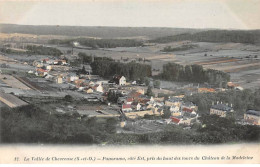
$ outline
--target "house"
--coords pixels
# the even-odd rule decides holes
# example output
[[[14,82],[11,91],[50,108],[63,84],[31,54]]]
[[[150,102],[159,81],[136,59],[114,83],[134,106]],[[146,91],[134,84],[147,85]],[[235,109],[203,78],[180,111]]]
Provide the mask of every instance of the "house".
[[[181,107],[175,106],[170,106],[170,109],[169,109],[171,113],[172,116],[180,116],[181,115],[180,108]]]
[[[47,59],[43,59],[41,62],[41,63],[46,64],[51,64],[52,62],[50,59],[46,58]]]
[[[170,117],[173,123],[178,124],[180,123],[181,119],[176,117],[170,116],[172,117]]]
[[[85,82],[90,86],[94,86],[96,84],[94,82],[90,80],[90,81]]]
[[[133,98],[135,100],[139,100],[139,98],[142,94],[139,92],[132,90],[134,91],[131,91],[128,95],[129,98]]]
[[[62,76],[61,78],[60,76],[56,78],[56,83],[60,84],[64,83],[63,82]]]
[[[219,115],[221,117],[225,117],[229,115],[232,115],[234,111],[233,108],[228,106],[229,105],[221,104],[218,104],[211,106],[210,111],[210,115],[215,114],[215,115]]]
[[[239,90],[243,90],[243,88],[239,85],[232,82],[228,82],[227,85],[228,88],[233,89]]]
[[[248,110],[244,115],[244,121],[250,124],[259,125],[260,125],[260,111],[250,110]]]
[[[94,92],[92,88],[88,88],[84,90],[86,91],[84,92],[89,93],[93,93]]]
[[[132,104],[133,102],[133,98],[129,98],[125,99],[125,104]]]
[[[126,79],[123,75],[119,80],[119,85],[126,85]]]
[[[101,84],[97,84],[93,86],[93,88],[95,91],[103,93],[104,90],[102,85]]]
[[[45,65],[46,70],[50,71],[52,68],[52,66],[51,65],[47,65],[46,67]]]
[[[180,107],[182,103],[182,98],[174,97],[173,97],[169,98],[169,99],[165,101],[165,105],[168,106],[179,106]]]
[[[131,112],[132,111],[131,104],[123,104],[122,107],[122,111],[125,112]]]
[[[68,79],[71,83],[72,82],[79,79],[79,78],[75,73],[71,73],[68,75]]]
[[[36,76],[43,76],[48,75],[48,71],[41,68],[37,68],[36,70],[36,74],[35,72]]]
[[[198,88],[198,93],[205,93],[212,92],[216,92],[216,90],[212,88]]]
[[[198,110],[198,106],[191,102],[185,102],[181,104],[181,107],[184,108],[188,108],[194,110],[196,113]]]
[[[136,104],[136,102],[132,104],[132,108],[133,108],[138,111],[140,111],[142,106],[141,105],[141,104],[137,102]]]
[[[118,85],[126,85],[126,78],[124,76],[116,75],[113,77],[113,82],[117,84]]]

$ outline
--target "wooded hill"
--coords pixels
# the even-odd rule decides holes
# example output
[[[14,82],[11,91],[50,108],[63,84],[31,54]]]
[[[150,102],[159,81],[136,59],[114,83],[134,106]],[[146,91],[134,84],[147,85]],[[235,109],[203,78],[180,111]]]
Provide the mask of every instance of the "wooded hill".
[[[253,44],[260,43],[260,30],[252,30],[248,31],[236,30],[208,30],[210,31],[205,31],[194,33],[186,33],[170,36],[162,37],[154,39],[155,40],[150,40],[150,42],[157,43],[167,43],[171,42],[188,40],[196,42],[225,42],[244,43],[248,43]]]

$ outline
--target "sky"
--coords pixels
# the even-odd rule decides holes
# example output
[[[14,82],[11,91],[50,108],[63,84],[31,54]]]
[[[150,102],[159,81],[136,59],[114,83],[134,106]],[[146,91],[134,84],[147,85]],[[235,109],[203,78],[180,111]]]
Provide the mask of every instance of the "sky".
[[[260,0],[159,0],[76,0],[72,1],[66,0],[56,0],[52,1],[48,0],[35,0],[31,1],[25,0],[13,0],[15,1],[0,0],[0,23],[5,23],[29,25],[59,25],[82,26],[108,26],[131,27],[163,27],[186,28],[209,28],[232,29],[260,29]]]

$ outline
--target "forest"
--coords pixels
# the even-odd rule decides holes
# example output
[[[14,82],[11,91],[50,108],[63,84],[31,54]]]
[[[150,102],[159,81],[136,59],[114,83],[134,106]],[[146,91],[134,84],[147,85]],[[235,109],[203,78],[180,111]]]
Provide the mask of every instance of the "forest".
[[[194,33],[185,33],[171,36],[161,37],[157,38],[153,40],[150,40],[150,42],[157,43],[167,43],[177,41],[181,41],[188,40],[196,42],[225,42],[244,43],[255,44],[260,42],[260,31],[258,30],[245,31],[239,30],[207,30],[209,31],[205,31]]]
[[[206,82],[212,85],[214,85],[218,87],[225,87],[228,81],[229,83],[230,79],[230,75],[224,72],[212,69],[203,69],[203,66],[194,64],[192,65],[188,65],[184,66],[179,64],[173,63],[168,63],[164,65],[163,66],[163,71],[157,76],[155,77],[157,78],[169,81],[185,81],[189,82],[202,83]]]
[[[76,41],[80,43],[80,45],[93,48],[93,49],[102,48],[108,48],[125,47],[132,47],[143,46],[143,43],[140,41],[135,40],[131,39],[102,39],[84,38],[79,38],[75,39],[67,39],[63,40],[55,39],[49,41],[50,44],[61,44],[71,46],[73,46],[73,42]]]

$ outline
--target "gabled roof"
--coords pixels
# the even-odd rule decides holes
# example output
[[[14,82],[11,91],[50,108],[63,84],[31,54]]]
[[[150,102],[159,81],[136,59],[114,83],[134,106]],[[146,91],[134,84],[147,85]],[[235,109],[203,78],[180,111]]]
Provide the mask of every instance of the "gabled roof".
[[[175,117],[171,117],[172,121],[172,122],[177,123],[181,122],[179,121],[181,120]]]
[[[173,102],[178,102],[182,101],[182,98],[175,97],[172,97],[166,101]]]
[[[232,109],[232,108],[224,104],[219,104],[211,106],[212,109],[215,109],[225,111],[231,111]]]
[[[45,70],[41,68],[37,68],[37,71],[42,72],[48,72],[48,70]]]
[[[185,107],[182,109],[182,111],[191,113],[193,110],[189,108]]]
[[[131,108],[131,104],[123,104],[122,107],[122,109],[127,109]]]
[[[129,102],[133,102],[133,98],[127,98],[126,101]]]
[[[260,111],[250,110],[246,111],[246,114],[255,115],[256,116],[260,116]]]

